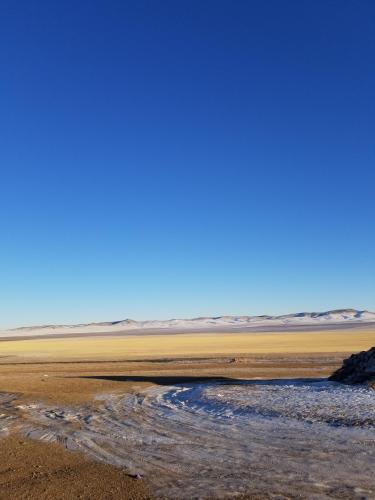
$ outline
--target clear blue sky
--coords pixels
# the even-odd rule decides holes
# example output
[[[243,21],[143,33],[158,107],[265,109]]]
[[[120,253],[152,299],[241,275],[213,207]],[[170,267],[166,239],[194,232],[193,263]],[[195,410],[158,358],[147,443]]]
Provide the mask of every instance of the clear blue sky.
[[[346,307],[375,309],[375,3],[371,0],[146,1],[4,1],[0,5],[0,232],[0,327],[39,323],[179,317],[202,315],[278,313]]]

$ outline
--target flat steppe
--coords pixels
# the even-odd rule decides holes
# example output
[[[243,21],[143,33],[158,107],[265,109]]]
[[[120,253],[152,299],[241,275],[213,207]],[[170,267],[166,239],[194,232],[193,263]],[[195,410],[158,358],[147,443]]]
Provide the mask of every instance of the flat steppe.
[[[24,340],[0,340],[0,361],[43,360],[55,361],[112,360],[183,356],[187,357],[259,354],[305,353],[338,352],[350,352],[367,349],[373,345],[375,334],[375,328],[311,331],[247,332],[208,332],[186,333],[182,335],[168,333],[162,334],[116,335],[90,336],[80,337],[32,339]]]
[[[96,394],[134,392],[151,385],[179,383],[178,381],[215,377],[226,377],[235,379],[272,378],[325,377],[337,368],[348,354],[375,346],[375,331],[371,329],[345,330],[341,331],[236,333],[203,333],[179,335],[162,335],[122,337],[105,337],[0,341],[0,392],[16,393],[18,398],[15,404],[43,401],[47,403],[94,404],[93,399]],[[147,481],[130,478],[123,469],[94,462],[78,453],[68,452],[58,445],[28,440],[16,433],[0,439],[0,499],[48,499],[52,498],[111,499],[136,499],[153,498],[147,488]]]

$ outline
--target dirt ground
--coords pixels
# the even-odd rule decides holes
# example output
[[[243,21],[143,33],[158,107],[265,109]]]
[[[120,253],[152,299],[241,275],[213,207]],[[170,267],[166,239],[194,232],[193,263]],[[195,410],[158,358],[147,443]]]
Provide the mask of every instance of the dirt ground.
[[[150,497],[141,481],[131,478],[122,470],[105,464],[95,463],[78,453],[68,453],[56,444],[48,444],[24,439],[18,436],[12,436],[0,441],[0,499],[36,499],[40,500],[61,499],[127,499],[142,500]]]
[[[161,359],[148,359],[108,360],[72,361],[43,361],[30,357],[10,357],[0,351],[0,392],[17,393],[16,403],[42,401],[47,403],[94,404],[93,398],[96,394],[112,392],[133,392],[154,384],[172,384],[180,381],[222,377],[237,379],[268,378],[322,377],[328,375],[339,366],[350,351],[318,353],[302,353],[244,354],[228,350],[225,356],[168,357]],[[31,441],[14,434],[0,440],[0,499],[115,499],[134,500],[152,498],[152,494],[146,489],[147,481],[136,479],[128,476],[125,471],[112,466],[93,462],[80,454],[67,451],[54,444]]]

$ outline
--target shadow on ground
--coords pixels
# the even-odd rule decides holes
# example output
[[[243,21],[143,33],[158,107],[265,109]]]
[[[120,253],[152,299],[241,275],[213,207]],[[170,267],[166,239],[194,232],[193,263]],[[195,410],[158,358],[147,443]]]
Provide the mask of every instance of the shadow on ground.
[[[91,375],[89,376],[82,376],[78,378],[88,379],[105,380],[119,382],[149,382],[158,385],[167,386],[187,383],[216,382],[224,382],[236,384],[245,381],[241,380],[224,377],[202,376],[155,376],[111,375]]]
[[[293,385],[304,383],[320,382],[327,379],[317,378],[307,378],[285,379],[265,379],[261,380],[241,379],[236,379],[227,377],[203,376],[153,376],[149,375],[145,376],[125,375],[91,375],[87,376],[82,376],[78,378],[86,379],[105,380],[119,382],[147,382],[163,386],[171,386],[179,384],[187,384],[207,382],[219,382],[232,385],[245,384],[257,385],[273,383],[284,385],[284,384]]]

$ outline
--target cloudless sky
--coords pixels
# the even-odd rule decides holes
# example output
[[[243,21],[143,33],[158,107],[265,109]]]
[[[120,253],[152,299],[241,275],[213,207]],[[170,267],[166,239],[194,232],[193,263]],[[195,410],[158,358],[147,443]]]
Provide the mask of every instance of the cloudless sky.
[[[104,320],[188,317],[202,315],[279,313],[347,307],[375,309],[375,3],[371,0],[246,0],[29,1],[5,0],[0,3],[0,327],[47,323],[68,323]]]

